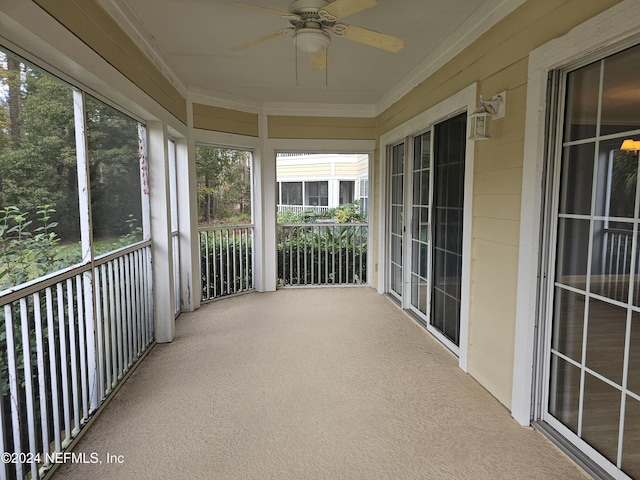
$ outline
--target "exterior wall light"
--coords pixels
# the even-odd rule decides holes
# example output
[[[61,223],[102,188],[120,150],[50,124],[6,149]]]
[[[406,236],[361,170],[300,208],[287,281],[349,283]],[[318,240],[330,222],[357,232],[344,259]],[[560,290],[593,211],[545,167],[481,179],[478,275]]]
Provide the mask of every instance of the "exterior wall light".
[[[491,138],[489,131],[490,122],[491,118],[496,119],[504,117],[506,108],[506,90],[485,101],[481,95],[477,108],[470,114],[470,133],[469,140],[485,140]]]

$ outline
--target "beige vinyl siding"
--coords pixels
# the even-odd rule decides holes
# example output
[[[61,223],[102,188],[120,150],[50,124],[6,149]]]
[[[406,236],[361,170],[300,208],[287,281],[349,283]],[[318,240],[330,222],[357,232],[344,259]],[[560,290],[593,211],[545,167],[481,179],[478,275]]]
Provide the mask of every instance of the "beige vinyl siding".
[[[285,165],[277,167],[277,176],[278,180],[283,180],[287,178],[295,178],[299,179],[303,178],[309,180],[319,178],[328,178],[331,174],[331,165],[328,163],[320,163],[316,164]]]
[[[507,117],[492,122],[492,140],[475,142],[471,275],[471,296],[468,349],[468,371],[506,406],[510,408],[512,386],[521,194],[528,60],[529,52],[548,41],[563,35],[579,24],[616,4],[619,0],[530,0],[482,35],[478,40],[378,117],[379,134],[383,134],[473,83],[478,82],[478,93],[488,98],[502,91],[507,90]],[[380,213],[377,196],[375,213]],[[378,243],[373,245],[377,252]]]
[[[372,140],[376,138],[375,118],[347,117],[308,117],[286,116],[268,116],[268,130],[270,138],[305,139],[355,140]]]
[[[193,127],[200,129],[255,137],[259,137],[259,120],[257,114],[250,113],[202,104],[193,103]]]
[[[184,124],[187,124],[186,100],[173,85],[153,63],[137,46],[95,0],[33,0],[98,54]]]
[[[358,163],[336,163],[335,168],[335,175],[340,178],[345,177],[351,177],[355,178],[358,174]]]

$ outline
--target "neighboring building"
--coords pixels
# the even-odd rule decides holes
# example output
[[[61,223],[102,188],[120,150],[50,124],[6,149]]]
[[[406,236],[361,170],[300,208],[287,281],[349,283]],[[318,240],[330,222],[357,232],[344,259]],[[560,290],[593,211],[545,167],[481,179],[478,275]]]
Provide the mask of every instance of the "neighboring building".
[[[298,212],[310,209],[317,211],[321,211],[358,201],[362,212],[366,212],[368,197],[368,170],[369,156],[365,154],[306,154],[280,153],[276,157],[278,188],[278,211],[293,211]]]

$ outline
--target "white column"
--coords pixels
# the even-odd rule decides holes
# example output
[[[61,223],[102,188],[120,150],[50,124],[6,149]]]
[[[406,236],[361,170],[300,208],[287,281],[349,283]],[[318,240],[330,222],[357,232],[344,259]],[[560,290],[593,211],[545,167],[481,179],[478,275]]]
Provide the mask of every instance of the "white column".
[[[328,182],[328,208],[334,208],[338,207],[340,203],[339,198],[340,193],[339,184],[339,179],[330,178]]]
[[[74,105],[74,117],[76,140],[76,151],[78,176],[79,210],[81,233],[82,259],[83,263],[93,262],[93,243],[90,195],[89,163],[87,154],[88,150],[86,131],[84,93],[75,89],[73,93]],[[95,304],[93,268],[83,273],[83,297],[85,325],[85,339],[79,340],[86,342],[87,367],[90,398],[90,408],[92,412],[98,407],[98,396],[96,358],[95,329]]]
[[[178,197],[178,207],[180,250],[181,298],[183,309],[187,311],[192,311],[200,307],[201,294],[200,261],[197,209],[197,184],[195,150],[195,141],[191,134],[188,140],[184,139],[176,140]]]
[[[276,165],[275,150],[267,140],[267,117],[260,115],[260,134],[261,140],[259,150],[254,152],[253,160],[254,218],[255,229],[254,240],[254,257],[255,287],[258,292],[276,291],[277,273],[276,226],[277,210]]]
[[[168,148],[168,133],[165,123],[153,121],[147,124],[148,140],[149,186],[152,248],[153,262],[153,282],[155,313],[155,338],[158,343],[172,342],[175,334],[174,305],[175,300],[171,280],[173,276],[170,213]]]

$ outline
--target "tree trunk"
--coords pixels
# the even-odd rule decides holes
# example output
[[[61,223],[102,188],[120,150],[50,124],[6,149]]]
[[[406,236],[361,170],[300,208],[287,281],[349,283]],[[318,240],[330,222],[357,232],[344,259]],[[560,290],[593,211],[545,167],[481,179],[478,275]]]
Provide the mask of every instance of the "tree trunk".
[[[20,64],[13,57],[7,57],[8,82],[8,99],[10,130],[10,136],[13,148],[17,150],[20,134],[20,125],[19,121],[20,117]]]

